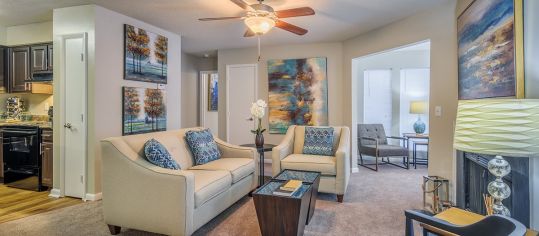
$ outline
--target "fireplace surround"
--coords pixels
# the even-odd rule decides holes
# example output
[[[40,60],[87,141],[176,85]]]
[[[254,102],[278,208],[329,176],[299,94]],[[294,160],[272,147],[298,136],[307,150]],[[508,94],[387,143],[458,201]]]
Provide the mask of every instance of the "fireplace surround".
[[[461,151],[457,151],[456,201],[457,207],[481,214],[487,214],[483,200],[483,194],[488,194],[487,187],[488,183],[496,178],[487,170],[487,163],[495,156]],[[519,221],[526,226],[530,227],[530,166],[528,158],[503,157],[510,163],[512,169],[511,173],[503,178],[503,181],[510,186],[511,192],[511,196],[502,202],[511,212],[511,217]]]

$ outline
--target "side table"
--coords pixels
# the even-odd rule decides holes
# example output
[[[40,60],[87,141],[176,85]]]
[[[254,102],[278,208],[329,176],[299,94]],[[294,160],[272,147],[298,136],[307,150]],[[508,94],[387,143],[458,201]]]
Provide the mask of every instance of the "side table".
[[[239,146],[245,147],[256,148],[259,155],[259,183],[258,187],[262,186],[264,183],[265,182],[264,177],[264,158],[265,160],[264,154],[265,152],[269,152],[277,145],[271,144],[265,144],[261,147],[258,147],[254,144],[243,144]]]

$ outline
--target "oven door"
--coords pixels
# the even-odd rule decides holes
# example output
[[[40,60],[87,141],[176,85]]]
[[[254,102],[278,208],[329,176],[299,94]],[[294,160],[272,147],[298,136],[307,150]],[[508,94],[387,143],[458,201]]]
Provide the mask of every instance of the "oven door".
[[[40,190],[41,183],[40,173],[39,142],[39,136],[37,131],[4,129],[3,133],[3,148],[4,170],[4,183],[8,186],[25,189],[36,190]]]

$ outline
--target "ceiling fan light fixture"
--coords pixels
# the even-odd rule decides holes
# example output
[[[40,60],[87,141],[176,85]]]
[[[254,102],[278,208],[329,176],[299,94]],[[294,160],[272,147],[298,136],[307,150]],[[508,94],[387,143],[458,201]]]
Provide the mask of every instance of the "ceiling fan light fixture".
[[[257,35],[262,35],[270,31],[275,25],[275,20],[269,17],[259,16],[250,16],[246,18],[245,18],[244,22],[249,29],[254,33]]]

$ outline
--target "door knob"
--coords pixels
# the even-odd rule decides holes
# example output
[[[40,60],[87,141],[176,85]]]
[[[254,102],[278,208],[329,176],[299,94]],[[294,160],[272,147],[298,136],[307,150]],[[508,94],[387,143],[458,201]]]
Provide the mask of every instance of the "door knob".
[[[63,126],[66,128],[71,129],[72,127],[73,126],[69,123],[67,123]]]

